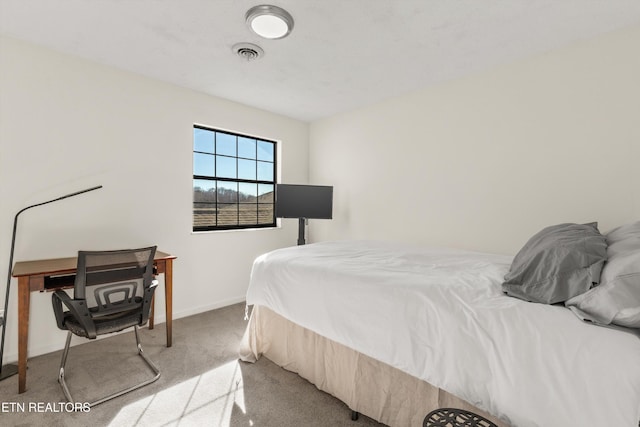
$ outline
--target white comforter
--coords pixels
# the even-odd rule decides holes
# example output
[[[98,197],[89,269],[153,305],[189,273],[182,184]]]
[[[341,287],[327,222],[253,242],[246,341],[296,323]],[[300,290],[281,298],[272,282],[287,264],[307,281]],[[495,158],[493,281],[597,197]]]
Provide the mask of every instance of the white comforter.
[[[577,426],[637,427],[640,416],[640,337],[628,332],[584,324],[565,307],[529,303],[506,296],[501,291],[501,282],[510,265],[512,257],[439,248],[427,248],[380,242],[345,242],[320,243],[277,250],[261,256],[254,262],[246,304],[265,306],[297,324],[430,383],[460,397],[516,426],[570,427]]]

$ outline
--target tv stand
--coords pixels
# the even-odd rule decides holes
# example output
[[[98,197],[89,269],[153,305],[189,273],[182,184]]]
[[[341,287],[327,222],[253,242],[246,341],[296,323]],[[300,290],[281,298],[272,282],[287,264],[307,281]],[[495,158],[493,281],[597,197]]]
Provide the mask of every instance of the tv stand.
[[[300,245],[305,245],[305,230],[306,218],[298,218],[299,224],[298,240],[297,244]]]

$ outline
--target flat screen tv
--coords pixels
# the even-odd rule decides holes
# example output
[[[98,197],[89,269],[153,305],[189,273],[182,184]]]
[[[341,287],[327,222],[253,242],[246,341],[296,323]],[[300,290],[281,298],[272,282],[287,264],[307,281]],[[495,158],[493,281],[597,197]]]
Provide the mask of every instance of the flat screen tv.
[[[275,205],[276,213],[276,217],[283,218],[331,219],[332,219],[332,206],[333,186],[281,184],[276,184],[276,200]]]

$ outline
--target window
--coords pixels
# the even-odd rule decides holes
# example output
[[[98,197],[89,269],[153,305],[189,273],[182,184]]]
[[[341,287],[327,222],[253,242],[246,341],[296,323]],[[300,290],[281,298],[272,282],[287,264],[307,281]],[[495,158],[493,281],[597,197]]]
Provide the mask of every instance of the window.
[[[271,227],[276,226],[274,207],[274,193],[276,181],[276,142],[258,138],[198,126],[194,126],[193,133],[193,231]]]

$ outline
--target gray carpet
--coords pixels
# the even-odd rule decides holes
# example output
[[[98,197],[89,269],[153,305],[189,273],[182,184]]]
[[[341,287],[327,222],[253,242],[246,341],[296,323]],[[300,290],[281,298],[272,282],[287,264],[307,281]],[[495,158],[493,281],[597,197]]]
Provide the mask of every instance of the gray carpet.
[[[361,415],[358,421],[350,421],[350,409],[339,400],[321,391],[302,378],[277,366],[264,357],[254,364],[237,361],[237,349],[246,324],[244,320],[244,303],[173,321],[173,347],[166,348],[164,323],[151,330],[141,328],[141,339],[145,353],[160,369],[163,375],[156,383],[92,408],[87,412],[68,413],[57,403],[66,401],[56,378],[62,351],[31,358],[28,365],[27,392],[17,394],[17,375],[0,382],[0,425],[5,426],[275,426],[331,426],[362,427],[383,425]],[[71,347],[67,365],[67,382],[74,398],[80,402],[92,400],[129,386],[152,374],[137,355],[133,331]]]

